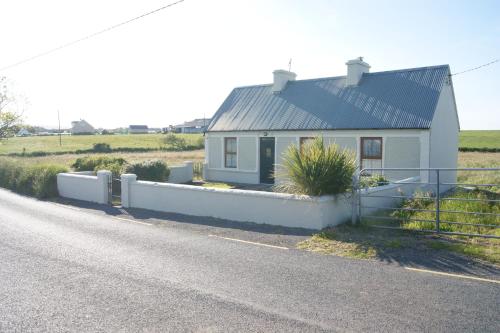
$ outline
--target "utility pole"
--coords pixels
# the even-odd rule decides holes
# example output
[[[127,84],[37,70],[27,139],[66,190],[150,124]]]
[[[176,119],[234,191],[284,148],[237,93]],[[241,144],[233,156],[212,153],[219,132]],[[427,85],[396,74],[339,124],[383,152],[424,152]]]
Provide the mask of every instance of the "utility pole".
[[[61,147],[62,145],[62,138],[61,131],[60,116],[59,110],[57,111],[58,117],[58,125],[59,141]]]

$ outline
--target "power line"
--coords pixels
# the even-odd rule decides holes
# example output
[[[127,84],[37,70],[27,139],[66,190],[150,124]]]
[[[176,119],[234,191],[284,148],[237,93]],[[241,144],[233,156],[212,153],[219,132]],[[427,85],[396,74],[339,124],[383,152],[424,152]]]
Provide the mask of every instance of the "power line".
[[[179,0],[151,11],[140,15],[128,20],[111,26],[97,32],[93,33],[72,41],[51,49],[22,60],[14,63],[10,65],[0,68],[0,72],[20,65],[50,54],[65,48],[69,47],[97,36],[120,27],[127,24],[158,12],[178,4],[186,0]]]
[[[450,76],[453,76],[469,72],[485,67],[493,64],[500,61],[500,58],[476,67],[459,72],[451,74]]]

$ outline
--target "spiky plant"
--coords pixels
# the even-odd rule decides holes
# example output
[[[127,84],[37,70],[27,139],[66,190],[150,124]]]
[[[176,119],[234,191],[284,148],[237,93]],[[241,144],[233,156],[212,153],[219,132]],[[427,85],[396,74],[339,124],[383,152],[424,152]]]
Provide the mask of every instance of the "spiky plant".
[[[325,145],[322,137],[318,137],[307,142],[301,147],[292,144],[283,154],[283,162],[279,175],[282,179],[277,186],[278,189],[293,193],[310,195],[315,196],[344,193],[349,189],[352,183],[352,177],[355,171],[355,161],[354,154],[347,150],[342,150],[336,145]]]

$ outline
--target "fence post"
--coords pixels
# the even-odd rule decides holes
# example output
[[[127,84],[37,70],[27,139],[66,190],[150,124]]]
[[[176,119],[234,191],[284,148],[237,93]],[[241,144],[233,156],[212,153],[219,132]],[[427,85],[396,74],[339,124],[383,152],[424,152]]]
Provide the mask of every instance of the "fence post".
[[[438,234],[440,231],[440,170],[438,169],[436,169],[436,192],[437,190],[436,197],[436,230]]]
[[[127,208],[131,206],[131,202],[130,187],[131,183],[136,182],[137,178],[138,177],[134,174],[122,174],[121,177],[121,199],[122,207]]]
[[[357,207],[359,203],[358,201],[359,191],[359,182],[357,172],[355,172],[355,173],[352,177],[352,215],[351,222],[353,226],[359,222],[359,214],[358,207]]]
[[[98,170],[97,173],[98,182],[100,190],[100,195],[98,199],[97,200],[98,203],[102,204],[106,204],[110,203],[109,188],[109,183],[112,176],[112,172],[107,170]]]

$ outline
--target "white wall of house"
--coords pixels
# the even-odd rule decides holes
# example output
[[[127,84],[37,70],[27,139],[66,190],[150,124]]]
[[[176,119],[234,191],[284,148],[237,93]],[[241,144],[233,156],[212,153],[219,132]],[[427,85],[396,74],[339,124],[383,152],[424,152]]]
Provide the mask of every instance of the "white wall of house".
[[[259,169],[260,165],[259,150],[259,137],[275,137],[275,161],[278,172],[282,161],[281,156],[290,144],[299,144],[301,137],[307,137],[322,136],[327,144],[338,144],[340,147],[354,151],[357,165],[360,165],[360,142],[362,137],[382,137],[382,167],[391,168],[429,168],[429,130],[326,130],[324,131],[266,131],[244,132],[207,132],[205,150],[207,167],[205,176],[207,180],[255,184],[260,182]],[[237,168],[225,168],[224,163],[224,137],[237,137],[238,157]],[[402,179],[417,175],[418,172],[393,172],[387,176]]]
[[[430,151],[429,155],[431,168],[457,168],[459,131],[459,125],[452,83],[445,85],[442,90],[441,95],[438,101],[432,124],[430,131]],[[456,182],[456,172],[442,172],[440,176],[440,181],[447,182]],[[434,179],[434,175],[431,173],[432,179]]]

